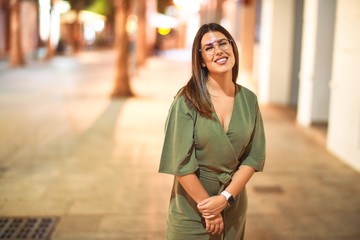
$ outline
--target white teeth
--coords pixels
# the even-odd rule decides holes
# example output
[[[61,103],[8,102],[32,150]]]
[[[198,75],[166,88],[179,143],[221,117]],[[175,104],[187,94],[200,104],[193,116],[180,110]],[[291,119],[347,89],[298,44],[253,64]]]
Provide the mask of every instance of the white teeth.
[[[219,59],[215,62],[220,63],[225,63],[227,59],[226,58],[222,58],[220,59]]]

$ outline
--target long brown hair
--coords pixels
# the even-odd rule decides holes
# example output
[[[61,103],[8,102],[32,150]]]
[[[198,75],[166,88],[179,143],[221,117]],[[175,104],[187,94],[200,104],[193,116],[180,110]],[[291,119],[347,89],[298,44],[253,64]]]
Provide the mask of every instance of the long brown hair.
[[[220,25],[216,23],[209,23],[201,26],[196,35],[192,47],[192,75],[190,79],[184,87],[180,93],[185,96],[186,101],[189,106],[195,109],[199,112],[201,116],[212,119],[213,110],[211,106],[211,102],[209,93],[206,86],[206,82],[208,81],[208,69],[201,66],[202,60],[201,52],[199,50],[201,47],[201,42],[202,38],[206,33],[211,32],[221,32],[229,39],[232,46],[235,59],[235,63],[232,72],[232,80],[235,84],[238,75],[239,63],[239,55],[237,47],[235,41],[229,32],[225,28]]]

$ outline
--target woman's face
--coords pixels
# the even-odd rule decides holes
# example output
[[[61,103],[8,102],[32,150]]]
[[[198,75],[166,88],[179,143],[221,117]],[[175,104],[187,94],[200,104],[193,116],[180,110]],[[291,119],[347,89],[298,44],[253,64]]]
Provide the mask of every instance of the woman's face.
[[[201,52],[203,61],[201,66],[207,68],[210,75],[215,74],[219,74],[228,72],[232,72],[232,68],[234,67],[235,61],[232,45],[224,34],[216,31],[217,32],[208,32],[202,37],[201,44]]]

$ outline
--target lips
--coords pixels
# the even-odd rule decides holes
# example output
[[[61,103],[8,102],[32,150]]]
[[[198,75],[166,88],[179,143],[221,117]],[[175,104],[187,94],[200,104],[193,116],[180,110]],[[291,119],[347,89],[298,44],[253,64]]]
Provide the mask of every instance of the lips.
[[[222,57],[215,60],[215,62],[219,64],[222,64],[226,63],[227,59],[227,57]]]

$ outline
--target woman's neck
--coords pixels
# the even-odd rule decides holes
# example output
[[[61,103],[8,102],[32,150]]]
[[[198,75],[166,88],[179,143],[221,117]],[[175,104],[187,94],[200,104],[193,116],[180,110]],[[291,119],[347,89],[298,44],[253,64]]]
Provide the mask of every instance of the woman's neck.
[[[234,96],[235,89],[234,84],[232,81],[232,79],[231,74],[227,74],[226,76],[219,77],[215,77],[210,75],[208,76],[207,87],[209,92],[211,96],[222,96],[220,95]]]

